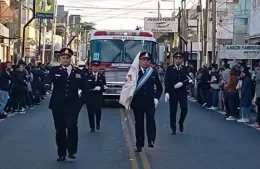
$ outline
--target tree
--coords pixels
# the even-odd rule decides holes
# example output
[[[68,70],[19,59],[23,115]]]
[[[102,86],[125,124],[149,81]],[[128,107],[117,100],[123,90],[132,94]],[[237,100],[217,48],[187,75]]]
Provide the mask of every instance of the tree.
[[[96,24],[92,22],[84,22],[80,24],[82,29],[85,31],[85,30],[88,31],[95,30],[95,28]]]
[[[63,36],[65,35],[65,28],[64,24],[57,24],[56,27],[56,35]]]

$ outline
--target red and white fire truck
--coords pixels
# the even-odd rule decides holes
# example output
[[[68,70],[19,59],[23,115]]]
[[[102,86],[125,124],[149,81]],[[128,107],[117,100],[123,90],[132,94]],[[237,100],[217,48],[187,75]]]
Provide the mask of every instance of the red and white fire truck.
[[[118,99],[120,95],[122,87],[126,79],[126,75],[130,66],[138,53],[139,52],[147,52],[151,53],[153,57],[151,63],[154,64],[158,61],[157,47],[156,38],[155,40],[154,35],[151,31],[137,30],[96,30],[89,33],[90,49],[90,60],[99,60],[101,63],[101,69],[104,70],[108,87],[107,91],[103,94],[105,99]]]

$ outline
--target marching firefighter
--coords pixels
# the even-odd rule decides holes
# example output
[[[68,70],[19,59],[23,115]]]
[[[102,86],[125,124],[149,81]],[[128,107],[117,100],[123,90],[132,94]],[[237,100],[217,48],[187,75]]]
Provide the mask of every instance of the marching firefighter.
[[[95,132],[95,125],[97,130],[100,130],[101,112],[101,108],[103,100],[102,94],[105,90],[106,86],[106,80],[105,76],[101,73],[99,71],[100,61],[94,60],[91,63],[91,72],[90,72],[84,76],[85,84],[85,88],[82,95],[83,99],[86,103],[88,112],[89,123],[90,127],[90,132]]]
[[[78,121],[78,117],[80,110],[82,106],[82,102],[80,98],[80,91],[83,87],[83,83],[82,72],[81,70],[71,65],[71,56],[73,55],[73,51],[68,48],[64,48],[60,50],[60,57],[61,65],[52,67],[49,74],[50,84],[53,83],[53,90],[52,95],[50,99],[49,107],[52,111],[53,115],[56,132],[56,142],[58,149],[58,157],[57,161],[65,161],[67,152],[68,150],[68,158],[72,159],[76,159],[75,154],[77,153],[78,139],[78,126],[77,128]]]
[[[139,70],[137,84],[134,96],[131,103],[131,108],[133,109],[135,120],[136,145],[136,152],[141,152],[144,145],[145,140],[144,125],[144,119],[146,116],[146,127],[148,142],[148,147],[153,148],[154,146],[156,135],[156,126],[154,117],[155,115],[155,110],[157,106],[162,93],[162,85],[157,72],[150,66],[151,58],[152,58],[151,54],[145,52],[141,52],[139,56]]]
[[[189,77],[187,69],[181,65],[182,63],[183,55],[181,52],[177,52],[173,55],[174,59],[174,64],[169,67],[168,68],[166,72],[165,79],[165,101],[166,103],[169,99],[170,111],[170,126],[172,130],[172,134],[175,135],[176,133],[176,118],[178,103],[180,104],[181,112],[180,118],[178,124],[179,122],[179,131],[182,132],[184,131],[184,127],[183,125],[188,111],[187,104],[187,90],[186,88],[192,81]]]

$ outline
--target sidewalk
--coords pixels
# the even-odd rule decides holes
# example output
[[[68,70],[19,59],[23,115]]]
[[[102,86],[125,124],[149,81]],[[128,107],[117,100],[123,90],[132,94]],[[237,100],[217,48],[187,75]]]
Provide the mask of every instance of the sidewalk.
[[[256,112],[251,112],[250,117],[250,122],[248,123],[241,123],[244,124],[253,128],[257,130],[258,130],[257,128],[257,124],[255,124],[255,123],[257,116]],[[210,111],[212,111],[223,115],[223,116],[227,113],[225,111],[221,110],[214,110],[206,108],[201,107],[197,102],[194,98],[188,97],[189,101],[190,101],[195,104],[196,104],[202,108],[203,109]],[[225,121],[225,117],[223,117],[223,121],[224,119]]]

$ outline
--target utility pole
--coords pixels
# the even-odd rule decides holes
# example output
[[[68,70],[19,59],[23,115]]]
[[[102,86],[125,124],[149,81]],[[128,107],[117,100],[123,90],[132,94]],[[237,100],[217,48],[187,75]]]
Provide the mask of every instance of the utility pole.
[[[160,1],[158,0],[158,18],[160,18]]]
[[[52,22],[52,37],[51,52],[51,62],[55,61],[54,60],[54,53],[55,47],[54,49],[55,45],[55,41],[56,29],[56,24],[57,20],[56,16],[55,16]]]
[[[42,50],[41,44],[42,32],[42,19],[39,19],[39,34],[38,49],[38,60],[41,60],[42,53],[41,49]]]
[[[216,63],[216,30],[217,32],[216,27],[216,0],[212,0],[212,57],[213,63]]]
[[[45,19],[43,19],[43,41],[42,54],[42,58],[41,59],[42,63],[45,63],[45,47],[46,45],[45,40],[46,42],[45,36],[47,24],[47,20]],[[47,5],[45,4],[47,4],[47,0],[44,0],[45,5],[45,9]]]
[[[22,27],[22,12],[23,4],[22,0],[19,1],[18,14],[18,39],[19,37],[17,44],[17,50],[16,55],[14,60],[15,64],[20,58],[21,60],[21,55],[22,39],[22,33],[21,35]]]
[[[201,66],[201,59],[200,50],[201,34],[201,13],[202,11],[201,0],[199,0],[199,3],[197,7],[198,18],[197,27],[198,36],[198,40],[197,44],[198,43],[197,58],[197,71]]]
[[[206,9],[203,11],[205,11],[204,18],[204,35],[203,39],[204,43],[202,44],[204,44],[203,51],[203,56],[206,58],[204,59],[206,64],[208,64],[208,46],[207,48],[208,42],[208,28],[209,16],[208,18],[209,12],[208,13],[209,9],[209,1],[206,1]]]
[[[188,59],[187,54],[187,39],[188,35],[187,31],[188,27],[188,22],[187,18],[188,20],[187,13],[186,4],[186,0],[183,0],[183,9],[184,7],[183,12],[183,30],[182,32],[184,39],[185,37],[184,42],[184,57],[185,55],[184,60],[184,64],[186,67],[187,63],[187,57]]]

